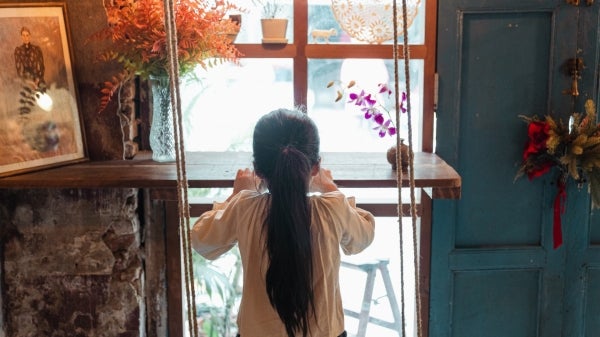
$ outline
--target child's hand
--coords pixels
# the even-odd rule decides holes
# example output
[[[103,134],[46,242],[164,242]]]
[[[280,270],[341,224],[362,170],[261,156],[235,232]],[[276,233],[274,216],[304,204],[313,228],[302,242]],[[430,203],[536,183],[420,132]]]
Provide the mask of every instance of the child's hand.
[[[232,195],[226,200],[229,200],[238,193],[243,190],[256,190],[260,191],[262,189],[261,180],[258,176],[255,175],[254,171],[248,168],[238,170],[234,181]]]
[[[310,189],[309,187],[310,192],[318,192],[323,193],[330,192],[338,190],[337,186],[334,182],[332,176],[331,171],[327,169],[320,168],[319,172],[314,176],[313,175],[310,185]]]

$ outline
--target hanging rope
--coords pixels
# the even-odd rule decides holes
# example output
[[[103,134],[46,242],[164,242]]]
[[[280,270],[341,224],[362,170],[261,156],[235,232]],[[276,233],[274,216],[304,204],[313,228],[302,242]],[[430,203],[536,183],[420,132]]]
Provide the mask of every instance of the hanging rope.
[[[408,134],[409,142],[408,146],[409,168],[410,193],[411,205],[410,211],[412,222],[413,254],[413,264],[414,268],[417,323],[415,327],[418,337],[422,337],[421,330],[422,323],[421,316],[421,306],[418,261],[419,253],[417,249],[417,211],[415,195],[414,162],[411,103],[410,94],[410,69],[409,64],[410,58],[409,51],[408,38],[407,7],[406,0],[402,0],[403,30],[403,54],[404,62],[408,128]],[[402,219],[403,215],[402,206],[402,174],[400,170],[397,174],[398,200],[398,212],[400,248],[401,289],[402,337],[406,336],[405,319],[406,306],[404,292],[404,253]],[[400,126],[399,88],[398,45],[397,0],[393,1],[394,42],[393,46],[394,62],[396,114],[396,125]],[[396,132],[396,167],[401,169],[401,141],[400,132]]]
[[[187,313],[188,317],[190,337],[198,337],[198,330],[196,318],[196,310],[194,294],[193,266],[191,245],[190,240],[190,220],[188,192],[188,185],[186,168],[185,149],[183,136],[182,115],[180,102],[181,98],[179,83],[180,81],[179,70],[177,34],[176,25],[174,0],[164,0],[165,22],[165,26],[167,41],[167,50],[169,63],[168,71],[170,82],[171,108],[173,112],[173,120],[175,140],[176,165],[177,171],[177,189],[179,220],[179,229],[182,245],[184,268],[184,279],[187,305],[188,309]]]

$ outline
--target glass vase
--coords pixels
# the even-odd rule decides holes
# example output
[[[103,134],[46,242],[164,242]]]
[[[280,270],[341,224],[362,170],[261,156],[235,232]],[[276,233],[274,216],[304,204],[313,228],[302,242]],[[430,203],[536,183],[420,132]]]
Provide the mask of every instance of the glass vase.
[[[152,153],[152,160],[159,162],[171,162],[176,160],[175,145],[175,139],[173,121],[173,112],[171,106],[170,85],[168,76],[150,76],[150,85],[152,97],[152,116],[150,130],[149,140]]]

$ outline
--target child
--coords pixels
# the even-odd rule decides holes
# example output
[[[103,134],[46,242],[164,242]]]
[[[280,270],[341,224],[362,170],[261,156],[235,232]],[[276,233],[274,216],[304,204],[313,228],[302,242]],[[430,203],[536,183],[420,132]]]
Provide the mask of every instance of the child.
[[[255,126],[253,138],[254,172],[248,168],[238,170],[234,183],[233,194],[223,203],[215,203],[213,209],[201,215],[191,231],[192,245],[197,252],[209,259],[215,259],[238,243],[242,261],[244,282],[238,318],[239,337],[257,337],[312,336],[327,337],[346,336],[339,284],[340,246],[346,255],[359,253],[372,242],[374,235],[374,218],[372,214],[354,206],[354,199],[347,199],[337,188],[329,171],[320,167],[318,131],[313,121],[304,113],[293,110],[279,109],[262,117]],[[262,183],[266,185],[267,190],[263,192]]]

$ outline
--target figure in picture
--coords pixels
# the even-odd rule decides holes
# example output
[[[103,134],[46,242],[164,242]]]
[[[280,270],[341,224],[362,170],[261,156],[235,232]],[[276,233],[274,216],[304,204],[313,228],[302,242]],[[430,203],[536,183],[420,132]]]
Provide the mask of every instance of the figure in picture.
[[[44,59],[42,49],[38,46],[31,43],[31,30],[27,27],[23,26],[20,30],[22,44],[16,47],[14,53],[16,71],[22,82],[22,84],[18,99],[20,104],[19,110],[21,130],[24,140],[30,147],[33,150],[37,152],[49,152],[57,149],[60,141],[58,128],[55,122],[49,119],[45,113],[34,113],[34,111],[49,111],[51,105],[45,106],[43,97],[48,98],[46,94],[46,85],[44,77],[45,71]]]
[[[44,74],[45,70],[43,54],[40,47],[31,43],[31,33],[28,27],[22,27],[20,32],[22,43],[20,46],[16,47],[14,53],[16,70],[19,77],[24,80],[33,82],[35,90],[36,89],[45,87]]]

